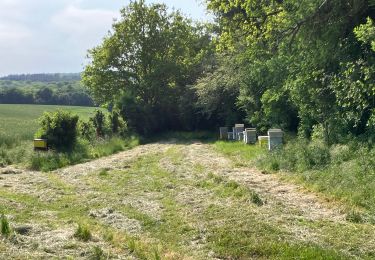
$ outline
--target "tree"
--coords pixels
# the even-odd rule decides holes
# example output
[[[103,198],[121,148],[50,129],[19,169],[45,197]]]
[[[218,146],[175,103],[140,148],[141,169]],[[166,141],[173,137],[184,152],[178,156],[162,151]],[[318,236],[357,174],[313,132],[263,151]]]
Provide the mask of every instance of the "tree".
[[[365,0],[335,0],[269,1],[247,0],[234,1],[216,0],[207,0],[208,6],[217,16],[220,28],[219,51],[241,52],[248,69],[247,83],[241,86],[238,102],[244,107],[250,120],[259,124],[261,118],[268,125],[280,125],[292,129],[298,122],[301,135],[309,136],[315,124],[323,127],[326,141],[334,140],[335,127],[339,125],[358,134],[363,133],[363,125],[367,124],[370,106],[366,105],[373,97],[372,91],[363,90],[371,88],[371,77],[366,76],[373,61],[370,54],[362,48],[359,40],[369,45],[373,42],[373,27],[366,17],[374,17],[374,8]],[[362,96],[353,107],[344,104],[353,104],[353,98]],[[355,108],[366,108],[363,113],[353,113]],[[361,92],[370,95],[367,100]],[[346,119],[350,109],[351,120]],[[254,99],[260,106],[254,106]]]
[[[35,93],[35,99],[36,103],[43,104],[49,104],[53,103],[53,99],[52,101],[53,95],[54,93],[53,92],[50,88],[46,87],[43,88],[39,90]]]
[[[182,118],[179,110],[179,98],[189,90],[187,86],[193,84],[201,71],[201,65],[209,51],[210,37],[203,26],[193,25],[191,21],[185,18],[178,12],[168,12],[166,6],[161,4],[146,5],[144,0],[131,2],[126,8],[121,10],[121,19],[113,24],[113,31],[106,37],[101,45],[89,51],[91,62],[85,69],[83,76],[83,82],[89,89],[98,103],[117,103],[124,117],[128,121],[129,126],[144,134],[154,131],[159,131],[167,129],[178,129],[181,125]]]

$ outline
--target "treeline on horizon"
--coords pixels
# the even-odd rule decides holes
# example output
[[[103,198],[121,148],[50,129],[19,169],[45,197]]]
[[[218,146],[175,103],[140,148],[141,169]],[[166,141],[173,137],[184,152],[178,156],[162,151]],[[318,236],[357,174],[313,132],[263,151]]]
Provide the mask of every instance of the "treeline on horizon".
[[[39,73],[37,74],[13,74],[1,77],[0,76],[0,80],[17,81],[23,81],[38,82],[63,82],[80,81],[81,79],[81,74],[79,73]]]
[[[25,81],[21,80],[0,80],[0,104],[32,104],[55,105],[85,106],[93,106],[95,105],[87,90],[82,86],[80,82],[71,77],[69,81],[58,81],[54,82],[40,81],[33,81],[29,80]]]
[[[334,143],[347,136],[374,135],[375,123],[375,30],[373,20],[375,16],[375,2],[365,0],[307,0],[271,1],[243,0],[238,1],[206,0],[207,8],[215,15],[215,23],[195,23],[177,11],[170,12],[164,4],[147,4],[141,0],[132,2],[121,11],[121,18],[113,24],[113,29],[100,45],[89,51],[91,62],[83,71],[83,81],[98,104],[118,107],[129,126],[142,134],[147,134],[169,130],[185,130],[204,129],[244,122],[264,132],[271,127],[279,127],[287,131],[295,132],[304,137],[319,136],[328,143]]]

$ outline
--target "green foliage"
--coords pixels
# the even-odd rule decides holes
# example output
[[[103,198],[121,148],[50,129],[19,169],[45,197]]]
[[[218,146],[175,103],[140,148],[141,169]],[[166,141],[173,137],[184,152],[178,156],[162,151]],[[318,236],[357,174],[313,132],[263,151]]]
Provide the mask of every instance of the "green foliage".
[[[95,260],[99,260],[106,259],[103,251],[99,246],[94,246],[96,247],[93,247],[92,251],[92,255],[91,255],[90,259]]]
[[[197,101],[197,105],[202,111],[208,119],[214,119],[215,126],[229,125],[233,125],[238,122],[242,121],[243,113],[236,104],[240,90],[240,86],[243,82],[243,74],[244,70],[239,69],[238,62],[228,55],[224,55],[216,58],[216,64],[213,66],[208,66],[209,71],[206,71],[205,75],[198,80],[194,87],[198,97]]]
[[[0,107],[0,165],[5,166],[11,164],[27,164],[31,161],[33,157],[38,157],[33,151],[32,140],[38,128],[38,119],[45,111],[54,112],[59,109],[62,109],[78,115],[83,120],[88,120],[90,116],[94,114],[94,109],[87,107],[77,107],[38,105],[14,105],[2,104]]]
[[[10,226],[8,220],[4,214],[2,214],[0,220],[1,231],[1,235],[7,237],[10,235],[11,231]]]
[[[90,240],[92,237],[92,236],[91,232],[87,226],[79,225],[78,226],[76,231],[73,236],[81,240],[86,242]]]
[[[52,151],[32,153],[29,157],[23,158],[22,162],[27,164],[28,167],[34,170],[49,171],[64,167],[70,165],[81,163],[91,159],[94,159],[113,154],[136,146],[140,143],[136,137],[120,138],[115,136],[107,139],[95,139],[91,141],[80,139],[77,142],[71,150],[67,152],[56,152]]]
[[[372,217],[375,212],[375,200],[373,196],[375,192],[375,181],[374,177],[375,161],[375,148],[364,143],[363,140],[353,140],[345,144],[339,144],[328,146],[319,141],[308,142],[307,140],[296,140],[288,143],[284,149],[261,156],[258,162],[258,167],[267,170],[288,172],[287,176],[300,182],[312,189],[326,194],[331,197],[344,201],[350,206],[364,209],[368,211]],[[347,216],[348,220],[355,222],[360,221],[373,221],[356,210],[352,210]]]
[[[373,51],[375,51],[375,26],[373,21],[374,20],[369,17],[368,16],[366,24],[362,24],[355,28],[354,32],[357,38],[362,42],[366,44],[370,44]]]
[[[360,212],[352,210],[351,211],[347,213],[346,218],[346,220],[354,223],[362,223],[364,221],[362,216]]]
[[[89,56],[92,60],[83,73],[83,81],[88,87],[96,100],[100,103],[117,103],[123,117],[131,127],[143,134],[149,134],[154,131],[179,128],[183,125],[194,126],[195,118],[190,117],[197,112],[193,106],[194,94],[189,87],[201,73],[201,65],[210,51],[210,36],[204,26],[196,25],[176,11],[169,12],[164,4],[147,4],[142,0],[131,2],[128,6],[121,10],[121,19],[113,24],[113,32],[106,37],[101,45],[89,51]]]
[[[297,140],[290,142],[286,145],[284,149],[275,151],[270,154],[264,155],[263,159],[260,160],[259,164],[262,168],[266,168],[268,170],[286,170],[294,172],[302,172],[314,169],[323,169],[330,164],[331,160],[330,150],[329,147],[320,140],[314,142],[310,142],[302,139],[303,140]]]
[[[93,140],[95,137],[95,130],[92,122],[91,120],[87,122],[81,121],[79,121],[79,132],[81,137],[87,140]]]
[[[80,78],[73,77],[70,79],[66,78],[66,80],[51,77],[51,80],[47,80],[38,79],[38,75],[24,75],[25,77],[21,75],[12,75],[10,78],[14,80],[6,79],[7,77],[0,79],[0,104],[34,104],[65,105],[88,106],[92,106],[94,105],[93,101],[82,84],[79,82]],[[27,80],[21,78],[29,78],[33,80]]]
[[[108,115],[109,117],[110,129],[111,127],[112,134],[118,134],[122,136],[125,136],[128,132],[127,125],[125,121],[122,118],[119,111],[115,110],[110,114]]]
[[[218,52],[232,55],[231,59],[236,61],[236,74],[231,70],[218,67],[207,73],[204,82],[208,89],[219,89],[222,84],[218,79],[234,78],[237,87],[230,91],[232,100],[225,104],[228,94],[219,91],[213,95],[214,100],[223,100],[220,106],[225,108],[235,103],[237,108],[246,112],[246,120],[262,131],[274,126],[293,131],[298,129],[300,136],[310,137],[315,126],[322,128],[323,140],[328,144],[337,143],[342,135],[352,134],[359,135],[371,130],[374,119],[374,50],[370,48],[374,41],[373,6],[366,0],[354,1],[318,1],[280,1],[262,2],[250,0],[233,1],[215,0],[207,0],[208,7],[217,17],[219,32],[217,48]],[[210,111],[212,104],[209,93],[201,102],[206,110]],[[216,73],[221,73],[218,77],[211,77]],[[356,18],[350,19],[341,19],[349,16]]]
[[[58,110],[55,112],[50,112],[52,113],[45,112],[39,120],[41,127],[35,135],[35,137],[40,138],[47,139],[48,147],[58,150],[67,150],[72,149],[77,140],[77,125],[79,117],[68,112],[62,110]]]
[[[261,198],[258,193],[254,192],[252,192],[251,197],[251,199],[252,203],[257,204],[255,205],[262,206],[264,204],[263,200]]]
[[[118,133],[121,127],[120,116],[120,115],[117,111],[113,111],[111,115],[109,115],[111,129],[114,134]]]
[[[90,119],[92,123],[95,128],[97,138],[98,137],[103,137],[105,136],[106,126],[106,122],[104,113],[100,110],[96,110],[94,116]]]

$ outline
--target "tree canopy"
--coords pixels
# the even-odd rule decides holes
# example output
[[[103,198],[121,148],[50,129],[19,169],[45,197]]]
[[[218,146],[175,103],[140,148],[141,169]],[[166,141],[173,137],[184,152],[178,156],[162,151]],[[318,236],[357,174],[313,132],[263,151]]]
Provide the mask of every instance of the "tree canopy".
[[[113,103],[119,106],[125,119],[139,132],[145,133],[151,130],[194,129],[197,125],[206,126],[230,125],[243,120],[263,131],[271,127],[281,127],[308,137],[312,134],[321,134],[328,143],[336,142],[344,135],[361,135],[375,130],[375,77],[374,73],[375,31],[374,23],[375,13],[375,2],[369,0],[206,0],[207,7],[215,16],[214,24],[197,24],[184,17],[180,12],[169,12],[165,5],[156,4],[146,5],[144,1],[134,1],[121,11],[122,18],[114,23],[112,32],[105,38],[102,44],[89,52],[91,62],[86,68],[82,78],[99,103]]]
[[[124,116],[131,126],[144,133],[168,128],[175,129],[189,119],[181,115],[186,110],[192,110],[190,103],[183,100],[190,97],[188,86],[193,84],[201,72],[201,65],[210,50],[210,36],[204,26],[194,24],[178,12],[168,12],[166,6],[162,4],[146,5],[144,1],[136,1],[131,3],[125,8],[121,10],[121,19],[113,24],[113,30],[104,40],[102,44],[88,52],[92,61],[86,68],[83,75],[84,82],[91,90],[96,100],[102,103],[119,102]]]

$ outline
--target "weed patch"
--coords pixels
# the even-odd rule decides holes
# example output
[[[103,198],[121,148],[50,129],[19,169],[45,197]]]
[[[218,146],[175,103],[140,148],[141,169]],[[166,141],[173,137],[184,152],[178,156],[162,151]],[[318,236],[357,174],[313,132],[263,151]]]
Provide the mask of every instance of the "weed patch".
[[[86,242],[90,240],[92,237],[92,236],[91,232],[87,226],[79,225],[78,226],[78,227],[75,233],[74,232],[74,237],[75,237],[81,240]]]
[[[1,235],[7,237],[9,236],[11,232],[10,225],[8,220],[4,214],[2,214],[0,219],[1,229]]]

